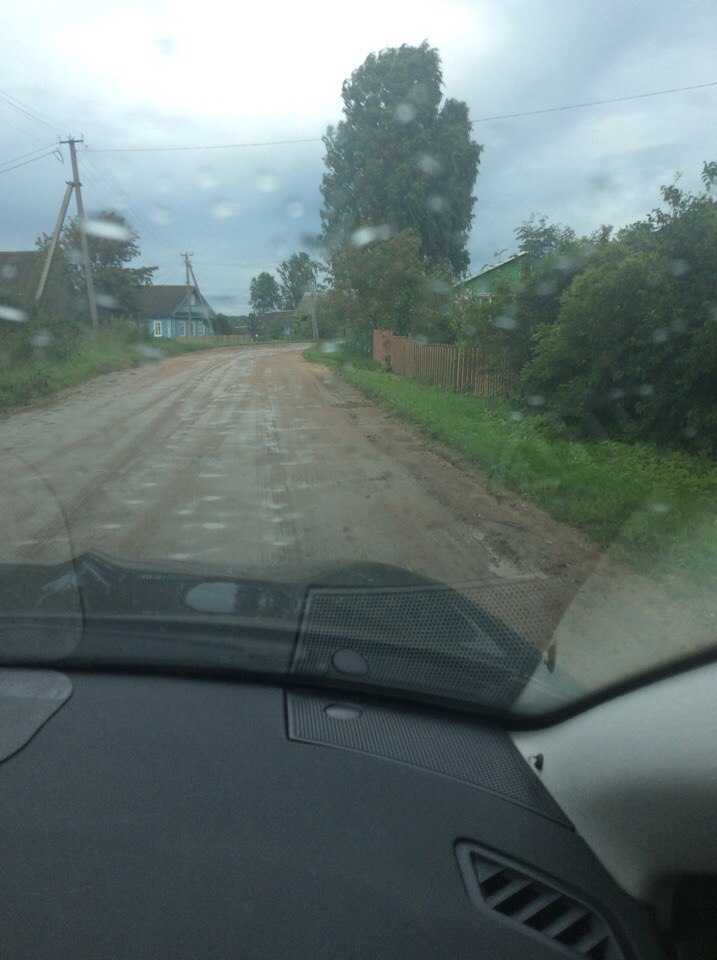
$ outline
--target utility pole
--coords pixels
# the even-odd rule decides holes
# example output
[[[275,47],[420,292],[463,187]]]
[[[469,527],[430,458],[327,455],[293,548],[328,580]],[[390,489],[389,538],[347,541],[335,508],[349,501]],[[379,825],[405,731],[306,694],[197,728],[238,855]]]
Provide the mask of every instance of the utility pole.
[[[212,335],[215,335],[215,331],[209,317],[209,312],[206,303],[203,303],[203,309],[205,320],[207,324],[210,328]],[[199,295],[199,289],[195,274],[191,262],[189,262],[189,268],[194,285]],[[203,296],[201,300],[204,300]]]
[[[89,251],[85,226],[85,217],[75,145],[85,141],[69,138],[61,143],[69,145],[73,176],[73,180],[78,216],[81,246],[92,327],[96,330],[99,326],[98,322],[97,307],[90,263]]]
[[[54,254],[67,211],[70,200],[74,187],[74,183],[69,180],[56,224],[47,253],[42,273],[35,297],[37,303],[42,297]]]
[[[189,253],[180,254],[183,258],[185,263],[186,287],[187,293],[188,315],[188,335],[193,336],[192,327],[192,288],[190,282],[190,264],[189,257],[192,255]]]
[[[314,281],[312,293],[312,334],[314,341],[318,341],[317,308],[317,285]]]

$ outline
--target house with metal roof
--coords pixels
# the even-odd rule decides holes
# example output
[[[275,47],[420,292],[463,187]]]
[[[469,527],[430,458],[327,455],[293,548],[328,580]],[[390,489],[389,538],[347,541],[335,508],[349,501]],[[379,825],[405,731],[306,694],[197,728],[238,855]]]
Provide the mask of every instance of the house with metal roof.
[[[215,312],[196,286],[192,286],[188,289],[186,285],[149,285],[138,290],[139,301],[151,335],[160,338],[176,338],[211,335],[213,331],[213,322],[216,317]]]
[[[480,299],[489,299],[497,279],[505,279],[516,282],[522,279],[526,274],[529,268],[529,255],[524,252],[520,252],[495,265],[487,265],[474,275],[456,284],[455,288],[458,293],[468,294]]]

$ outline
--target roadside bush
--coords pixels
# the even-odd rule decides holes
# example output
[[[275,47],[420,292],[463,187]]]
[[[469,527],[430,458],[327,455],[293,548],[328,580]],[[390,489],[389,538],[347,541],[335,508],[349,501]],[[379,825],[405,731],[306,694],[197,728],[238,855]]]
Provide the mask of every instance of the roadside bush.
[[[717,452],[717,204],[708,195],[690,196],[671,187],[662,189],[669,210],[658,210],[620,233],[617,240],[608,244],[561,296],[556,322],[538,327],[533,339],[533,356],[523,369],[522,382],[526,396],[536,397],[569,424],[578,425],[589,435],[654,441],[664,445],[686,445],[712,453]]]

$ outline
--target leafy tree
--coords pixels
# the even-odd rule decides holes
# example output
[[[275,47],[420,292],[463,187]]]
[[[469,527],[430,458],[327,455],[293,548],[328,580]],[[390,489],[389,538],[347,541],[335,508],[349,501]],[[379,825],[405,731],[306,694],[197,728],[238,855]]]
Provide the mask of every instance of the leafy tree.
[[[249,334],[252,338],[258,338],[261,331],[261,324],[259,315],[252,311],[246,318],[246,323]]]
[[[585,269],[597,251],[609,241],[612,227],[603,226],[589,236],[577,237],[572,227],[550,223],[545,216],[533,213],[514,231],[526,256],[521,262],[521,277],[517,280],[500,279],[494,284],[490,298],[477,301],[465,297],[453,317],[458,338],[467,345],[478,346],[499,357],[517,372],[532,358],[535,332],[557,320],[563,292],[569,288],[574,278]]]
[[[550,224],[545,216],[533,212],[515,231],[515,235],[520,245],[520,249],[536,260],[558,252],[576,241],[576,234],[572,228],[558,224]]]
[[[279,287],[275,278],[269,273],[264,271],[250,281],[250,302],[252,311],[261,315],[278,309],[281,300]]]
[[[405,45],[370,55],[342,86],[344,119],[324,136],[326,170],[322,182],[324,239],[330,250],[353,243],[358,246],[409,229],[420,239],[422,255],[432,264],[445,266],[455,277],[464,273],[470,261],[465,249],[476,199],[472,194],[482,148],[472,140],[467,104],[453,99],[442,100],[442,73],[439,53],[425,42],[417,47]]]
[[[221,335],[230,335],[236,333],[236,318],[219,313],[215,317],[213,321],[212,321],[215,333]]]
[[[537,330],[534,356],[522,374],[526,391],[541,396],[570,422],[582,424],[594,432],[672,443],[688,442],[708,450],[717,451],[717,202],[707,192],[697,196],[682,192],[676,183],[661,189],[665,205],[618,233],[618,240],[608,243],[562,295],[556,323]]]
[[[450,326],[447,320],[437,336],[437,327],[445,315],[444,304],[450,286],[438,270],[428,270],[421,256],[421,241],[411,230],[404,230],[389,240],[372,243],[363,248],[347,247],[336,252],[331,259],[332,288],[329,297],[329,308],[339,322],[343,322],[360,335],[358,339],[364,344],[369,342],[373,328],[391,328],[397,334],[419,333],[439,340],[450,335]]]
[[[310,258],[308,254],[303,251],[292,255],[278,266],[278,273],[281,279],[280,290],[281,305],[283,309],[296,309],[304,293],[311,289],[316,282],[320,264]]]
[[[156,267],[128,267],[129,263],[140,257],[139,236],[129,225],[124,217],[113,211],[104,210],[93,221],[93,225],[87,232],[87,238],[92,275],[97,296],[99,312],[106,318],[113,314],[141,315],[138,289],[150,283]],[[86,288],[81,250],[80,226],[77,218],[72,218],[64,228],[60,243],[71,269],[75,289],[82,297]]]

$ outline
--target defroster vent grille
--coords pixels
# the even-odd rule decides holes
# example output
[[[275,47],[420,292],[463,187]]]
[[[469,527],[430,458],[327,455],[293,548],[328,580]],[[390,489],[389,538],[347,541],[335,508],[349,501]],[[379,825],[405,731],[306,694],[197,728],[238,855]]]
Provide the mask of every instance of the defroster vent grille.
[[[566,957],[583,957],[592,960],[627,960],[627,955],[619,944],[613,931],[604,918],[593,908],[545,878],[541,878],[470,843],[464,842],[457,846],[457,856],[468,892],[480,908],[499,913],[509,921],[523,927],[526,932],[553,943],[559,955]]]

